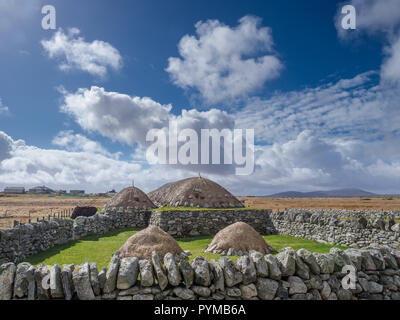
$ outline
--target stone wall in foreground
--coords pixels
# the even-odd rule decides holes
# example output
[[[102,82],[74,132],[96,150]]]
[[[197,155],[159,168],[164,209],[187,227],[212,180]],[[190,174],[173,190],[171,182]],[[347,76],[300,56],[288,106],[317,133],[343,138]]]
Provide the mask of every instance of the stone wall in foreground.
[[[360,219],[357,215],[339,215],[332,213],[331,209],[329,214],[319,210],[290,209],[283,212],[278,212],[272,213],[270,217],[273,224],[279,234],[283,234],[339,245],[361,248],[367,247],[371,244],[377,244],[383,246],[389,246],[400,250],[400,229],[393,219],[387,218],[386,221],[381,217],[377,217],[366,219],[362,214]]]
[[[272,234],[276,234],[276,230],[270,218],[271,210],[245,210],[221,210],[181,211],[153,211],[150,220],[150,225],[155,225],[159,227],[170,234],[175,237],[184,237],[206,235],[213,235],[231,224],[238,222],[244,222],[250,225],[261,234],[265,235]]]
[[[290,248],[285,248],[276,256],[252,252],[248,255],[240,257],[236,263],[226,257],[209,261],[198,255],[190,264],[186,257],[180,257],[179,261],[170,254],[166,254],[162,262],[154,251],[151,260],[140,260],[136,258],[128,258],[120,259],[117,255],[113,256],[107,268],[99,271],[95,263],[85,263],[81,265],[47,266],[43,264],[36,268],[26,263],[17,264],[7,263],[0,266],[0,300],[45,300],[54,299],[77,300],[299,300],[358,300],[362,299],[381,300],[400,300],[400,252],[387,248],[371,248],[367,250],[349,249],[345,251],[334,248],[327,254],[313,254],[302,248],[296,252]],[[354,273],[354,287],[349,289],[345,285],[349,283],[342,272],[344,265],[350,266]]]

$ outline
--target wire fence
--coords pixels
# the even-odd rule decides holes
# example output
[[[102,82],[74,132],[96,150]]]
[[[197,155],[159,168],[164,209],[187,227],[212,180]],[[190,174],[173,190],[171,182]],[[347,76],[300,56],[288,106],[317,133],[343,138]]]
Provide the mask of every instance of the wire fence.
[[[15,227],[16,225],[20,225],[28,223],[39,222],[37,221],[45,220],[50,221],[55,218],[62,219],[70,218],[73,211],[74,207],[67,208],[48,208],[40,210],[28,210],[28,212],[20,212],[16,213],[9,210],[5,210],[4,212],[0,212],[0,229],[7,229]]]
[[[13,206],[6,207],[6,209],[0,210],[0,229],[7,229],[15,227],[16,225],[36,222],[43,220],[51,221],[51,220],[56,218],[63,219],[70,218],[75,207],[92,206],[99,207],[98,198],[86,199],[73,200],[72,203],[60,205],[56,204],[52,205],[36,206],[34,204],[30,207],[26,208],[26,206],[22,204],[25,208],[13,208]]]

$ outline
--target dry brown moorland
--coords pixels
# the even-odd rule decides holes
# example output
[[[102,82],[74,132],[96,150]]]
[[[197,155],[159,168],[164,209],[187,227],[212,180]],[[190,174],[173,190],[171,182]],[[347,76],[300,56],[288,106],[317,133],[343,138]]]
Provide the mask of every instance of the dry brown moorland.
[[[321,209],[337,209],[360,210],[394,210],[392,211],[400,210],[400,196],[375,196],[373,197],[362,197],[340,198],[270,198],[248,197],[239,197],[240,200],[245,200],[245,205],[251,207],[270,209],[277,211],[278,209],[282,210],[286,208],[298,208]]]
[[[47,217],[54,214],[57,216],[60,213],[69,212],[76,206],[88,206],[101,207],[111,198],[105,197],[92,197],[85,198],[61,196],[37,195],[30,195],[0,195],[0,228],[7,228],[11,227],[14,220],[24,223],[26,223],[30,217],[32,221],[36,221],[37,218]]]

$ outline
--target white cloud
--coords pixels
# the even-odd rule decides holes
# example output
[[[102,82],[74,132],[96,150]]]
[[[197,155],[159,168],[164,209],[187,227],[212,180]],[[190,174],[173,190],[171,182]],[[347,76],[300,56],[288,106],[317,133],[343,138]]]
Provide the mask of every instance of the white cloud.
[[[139,154],[133,154],[135,160],[143,161],[143,150],[152,143],[146,141],[146,135],[152,129],[163,129],[168,138],[168,129],[171,121],[175,121],[178,126],[178,130],[189,129],[195,130],[200,138],[200,129],[234,129],[234,118],[226,112],[216,109],[206,111],[188,110],[183,109],[180,115],[171,114],[172,105],[163,105],[147,97],[131,96],[115,92],[108,92],[104,88],[92,87],[88,89],[79,89],[74,93],[63,92],[65,101],[61,107],[62,111],[72,116],[75,120],[84,130],[97,133],[114,141],[135,146]],[[217,172],[224,173],[228,170],[233,170],[234,166],[214,166],[210,165],[202,166],[183,166],[179,165],[176,167],[187,170],[207,172]],[[221,144],[221,152],[223,152],[223,144]],[[180,146],[185,142],[179,142]]]
[[[381,78],[385,81],[400,84],[400,37],[386,48],[387,57],[383,64],[381,68]],[[399,10],[400,12],[400,7]]]
[[[59,62],[59,69],[66,71],[75,69],[87,72],[95,76],[105,77],[109,69],[117,70],[122,67],[122,58],[118,50],[108,43],[103,41],[97,40],[90,42],[86,42],[84,38],[77,36],[80,34],[80,30],[76,28],[72,28],[66,33],[61,29],[54,33],[53,37],[48,40],[43,40],[40,42],[50,58],[57,59]]]
[[[198,90],[207,103],[218,103],[243,97],[262,87],[265,82],[278,76],[283,65],[273,53],[273,41],[270,28],[260,26],[261,21],[258,17],[246,16],[239,20],[239,24],[235,29],[225,25],[217,20],[209,20],[205,22],[199,22],[195,25],[196,29],[196,36],[185,35],[180,41],[178,47],[181,58],[170,57],[166,71],[170,73],[173,82],[178,86],[184,88],[193,88]]]
[[[85,187],[98,191],[105,191],[110,187],[119,187],[129,185],[131,180],[141,175],[141,166],[137,164],[114,159],[98,153],[89,151],[73,152],[62,150],[43,149],[27,145],[22,141],[14,141],[3,132],[0,132],[0,181],[3,186],[7,184],[25,185],[45,184],[58,188],[77,187],[81,188]]]
[[[284,93],[278,93],[268,99],[255,98],[249,101],[248,105],[235,115],[237,126],[243,128],[255,128],[255,136],[258,141],[268,143],[281,142],[293,139],[304,130],[312,130],[320,137],[327,137],[332,136],[366,140],[377,139],[394,132],[398,132],[398,124],[400,120],[400,114],[398,110],[400,103],[400,92],[394,88],[385,86],[376,85],[376,72],[367,72],[350,79],[343,79],[336,82],[312,88]]]
[[[64,92],[64,102],[61,108],[62,111],[74,117],[75,120],[84,130],[96,132],[112,140],[132,145],[138,143],[142,145],[146,145],[146,134],[151,129],[167,129],[170,121],[177,120],[179,129],[191,128],[200,133],[200,129],[213,128],[232,128],[234,125],[233,117],[229,115],[224,111],[213,109],[207,111],[189,110],[182,109],[181,115],[177,116],[171,113],[172,105],[163,105],[147,97],[143,97],[131,96],[116,92],[109,92],[102,88],[93,86],[89,89],[80,88],[74,93]]]
[[[112,157],[87,150],[83,151],[74,151],[45,149],[27,145],[23,140],[14,140],[5,133],[0,130],[0,188],[12,185],[34,186],[44,184],[55,189],[84,189],[89,192],[104,192],[112,188],[119,190],[130,185],[133,179],[137,186],[148,192],[167,182],[188,177],[188,172],[170,167],[166,170],[165,166],[143,166],[136,161],[125,161],[116,159]]]
[[[105,149],[99,142],[91,140],[84,136],[80,134],[74,134],[72,130],[68,130],[59,132],[52,142],[55,145],[63,148],[68,151],[79,152],[83,151],[84,152],[97,153],[102,154],[109,157],[113,157],[118,159],[121,153],[112,154]]]
[[[11,148],[13,141],[8,135],[1,131],[0,132],[0,162],[5,159],[6,159],[10,156]]]
[[[64,92],[64,103],[61,107],[62,111],[74,117],[76,121],[84,130],[96,132],[115,141],[130,144],[138,143],[145,144],[145,139],[147,131],[153,128],[161,128],[168,125],[168,121],[170,116],[171,105],[162,105],[147,97],[134,97],[116,92],[108,92],[99,87],[94,86],[89,89],[80,88],[74,93]]]
[[[351,187],[360,188],[379,193],[398,193],[400,170],[400,164],[399,157],[382,151],[386,147],[381,143],[350,140],[318,138],[317,132],[306,130],[297,135],[294,139],[287,141],[266,146],[256,146],[256,171],[252,176],[236,177],[234,176],[227,180],[230,190],[237,194],[254,195],[265,195],[287,190],[309,191]],[[397,137],[397,146],[400,141]]]

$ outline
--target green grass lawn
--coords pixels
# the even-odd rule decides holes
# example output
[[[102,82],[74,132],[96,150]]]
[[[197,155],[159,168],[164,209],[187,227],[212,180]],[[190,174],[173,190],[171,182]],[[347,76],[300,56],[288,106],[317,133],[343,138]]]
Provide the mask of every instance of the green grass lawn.
[[[58,264],[62,266],[64,264],[73,264],[77,265],[86,262],[96,262],[99,269],[107,266],[113,253],[121,247],[129,237],[138,231],[138,229],[125,229],[115,231],[102,235],[89,236],[79,240],[60,245],[26,259],[26,261],[34,265],[37,265],[43,262],[48,265]],[[305,239],[297,238],[285,235],[274,235],[270,236],[264,236],[265,240],[278,252],[285,247],[291,247],[296,250],[301,248],[305,248],[312,252],[327,253],[333,247],[346,248],[339,246],[329,245]],[[203,236],[190,238],[176,239],[183,250],[190,250],[192,254],[191,258],[201,255],[209,259],[219,259],[220,255],[202,252],[212,240],[213,236]],[[235,261],[239,257],[230,257]]]

